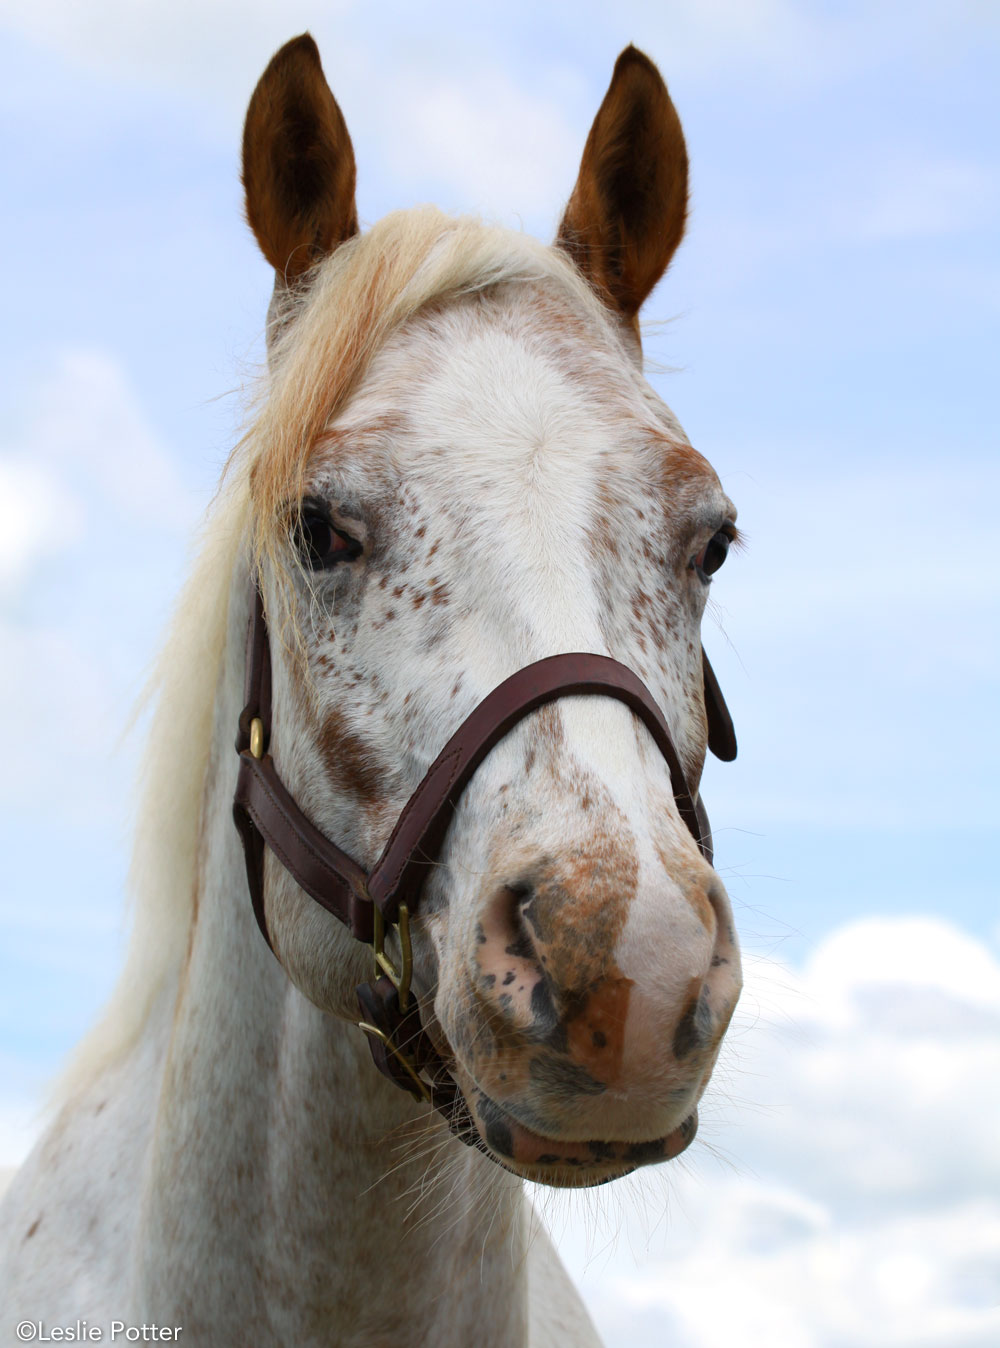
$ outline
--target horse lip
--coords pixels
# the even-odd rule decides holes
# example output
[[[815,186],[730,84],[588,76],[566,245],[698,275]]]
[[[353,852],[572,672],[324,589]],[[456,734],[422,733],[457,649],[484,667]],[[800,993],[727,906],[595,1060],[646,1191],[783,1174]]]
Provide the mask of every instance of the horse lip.
[[[528,1172],[528,1178],[549,1180],[560,1172],[568,1170],[580,1178],[576,1182],[588,1182],[584,1177],[589,1171],[598,1170],[602,1173],[591,1182],[598,1182],[607,1176],[608,1167],[614,1168],[611,1179],[641,1166],[672,1159],[681,1154],[694,1139],[698,1124],[697,1109],[693,1110],[676,1128],[662,1137],[641,1142],[592,1140],[570,1141],[547,1137],[528,1128],[478,1087],[472,1113],[478,1130],[490,1152],[506,1167]]]
[[[439,1035],[447,1047],[445,1059],[467,1105],[479,1138],[479,1147],[497,1164],[522,1178],[553,1185],[589,1186],[598,1185],[623,1176],[642,1166],[674,1159],[687,1149],[696,1136],[699,1118],[696,1106],[675,1129],[659,1138],[638,1142],[568,1141],[551,1138],[533,1131],[487,1094],[460,1062],[438,1022],[433,1019],[425,1028],[431,1031],[432,1042],[440,1054]]]

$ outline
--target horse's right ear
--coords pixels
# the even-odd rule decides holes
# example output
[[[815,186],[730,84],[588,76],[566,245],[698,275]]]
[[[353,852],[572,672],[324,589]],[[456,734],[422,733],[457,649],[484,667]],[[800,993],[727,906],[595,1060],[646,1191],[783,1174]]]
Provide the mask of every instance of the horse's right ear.
[[[356,169],[353,149],[343,116],[325,80],[316,43],[308,32],[286,43],[271,60],[252,95],[244,125],[242,171],[247,217],[263,253],[282,280],[292,281],[358,230],[355,196]]]

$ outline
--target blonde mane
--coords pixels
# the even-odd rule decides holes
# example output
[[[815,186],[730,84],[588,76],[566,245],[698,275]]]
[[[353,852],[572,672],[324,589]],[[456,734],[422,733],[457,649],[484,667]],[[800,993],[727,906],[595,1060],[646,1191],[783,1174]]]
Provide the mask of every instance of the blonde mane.
[[[200,548],[144,699],[155,704],[143,776],[129,884],[133,902],[129,950],[120,979],[100,1018],[77,1047],[54,1088],[53,1102],[59,1104],[125,1056],[144,1030],[156,1000],[170,989],[184,962],[193,913],[204,790],[212,738],[213,709],[225,646],[232,575],[245,545],[251,544],[257,559],[282,574],[287,566],[288,503],[299,500],[309,457],[319,437],[343,407],[386,338],[425,306],[508,282],[554,280],[602,330],[610,326],[606,309],[570,261],[559,252],[530,238],[471,218],[449,218],[431,206],[389,215],[367,232],[346,242],[316,268],[298,292],[287,295],[256,417],[232,454]]]

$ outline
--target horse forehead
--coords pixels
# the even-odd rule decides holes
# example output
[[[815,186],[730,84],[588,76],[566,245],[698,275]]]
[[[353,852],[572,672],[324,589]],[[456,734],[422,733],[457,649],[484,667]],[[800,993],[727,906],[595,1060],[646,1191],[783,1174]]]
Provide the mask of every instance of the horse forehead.
[[[491,471],[523,480],[526,466],[542,471],[561,454],[560,469],[576,475],[587,472],[593,453],[605,458],[609,445],[641,440],[644,434],[682,433],[666,407],[650,395],[614,334],[576,313],[556,295],[513,287],[498,296],[477,296],[413,318],[391,337],[374,362],[352,412],[360,423],[390,406],[407,424],[409,433],[399,448],[399,464],[409,475],[425,473],[431,482],[444,467],[451,484],[468,472],[478,480]]]
[[[557,291],[511,286],[417,314],[387,340],[337,427],[337,458],[363,477],[373,463],[362,447],[371,426],[380,427],[385,486],[413,524],[418,514],[431,531],[436,516],[446,536],[457,522],[466,545],[495,542],[499,533],[510,547],[541,547],[560,571],[577,552],[575,565],[591,570],[603,535],[592,522],[606,519],[610,539],[621,525],[639,532],[670,526],[670,517],[701,511],[709,497],[726,503],[713,469],[690,444],[669,408],[646,383],[612,329],[578,313]],[[443,559],[435,553],[428,561],[438,567]]]

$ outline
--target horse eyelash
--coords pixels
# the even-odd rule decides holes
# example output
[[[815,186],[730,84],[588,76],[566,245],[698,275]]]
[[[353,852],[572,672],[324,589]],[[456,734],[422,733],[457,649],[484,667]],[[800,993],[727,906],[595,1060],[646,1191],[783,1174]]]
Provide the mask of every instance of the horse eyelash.
[[[740,530],[735,524],[728,523],[722,527],[721,532],[725,532],[729,540],[730,548],[740,553],[746,552],[749,547],[749,538],[744,531]]]

